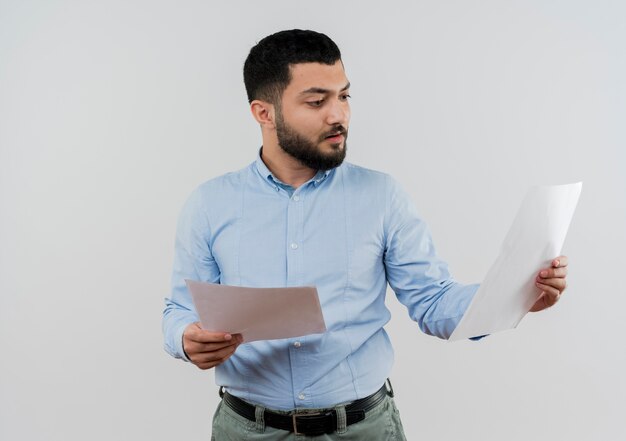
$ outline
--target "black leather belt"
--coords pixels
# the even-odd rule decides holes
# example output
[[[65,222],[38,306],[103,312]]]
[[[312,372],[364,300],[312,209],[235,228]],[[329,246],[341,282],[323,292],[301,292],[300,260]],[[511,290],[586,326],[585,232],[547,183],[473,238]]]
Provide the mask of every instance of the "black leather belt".
[[[264,410],[264,423],[268,426],[300,434],[312,436],[335,432],[337,428],[337,412],[333,409],[327,409],[312,413],[308,412],[300,413],[296,411],[289,414],[283,414]],[[345,407],[346,415],[346,425],[348,426],[363,420],[366,412],[380,404],[387,395],[393,397],[393,390],[388,379],[385,384],[376,392],[364,398],[354,401]],[[225,404],[238,414],[251,421],[256,421],[255,406],[220,389],[220,393]]]

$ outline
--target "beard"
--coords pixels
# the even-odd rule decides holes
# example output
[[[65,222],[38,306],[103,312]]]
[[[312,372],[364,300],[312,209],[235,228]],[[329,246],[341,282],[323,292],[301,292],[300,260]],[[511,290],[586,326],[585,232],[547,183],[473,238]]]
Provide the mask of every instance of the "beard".
[[[324,135],[319,138],[317,144],[311,141],[307,138],[285,123],[281,111],[277,108],[276,115],[276,129],[279,146],[288,154],[303,165],[314,170],[320,170],[325,171],[339,166],[345,158],[347,147],[347,130],[341,125],[336,125]],[[323,153],[318,146],[320,142],[324,142],[329,134],[338,132],[342,133],[344,137],[343,142],[343,149],[340,142],[331,144],[332,150],[330,153]]]

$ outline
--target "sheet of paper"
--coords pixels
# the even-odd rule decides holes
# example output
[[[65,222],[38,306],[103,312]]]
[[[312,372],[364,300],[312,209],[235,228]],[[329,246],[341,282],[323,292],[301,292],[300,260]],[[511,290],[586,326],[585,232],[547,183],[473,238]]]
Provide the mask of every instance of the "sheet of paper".
[[[541,268],[549,267],[552,260],[560,254],[582,187],[582,182],[572,184],[531,188],[523,201],[519,211],[504,241],[499,255],[489,271],[459,324],[448,340],[456,340],[498,332],[516,327],[538,298],[541,292],[534,284],[536,275]]]
[[[191,293],[202,327],[207,330],[242,334],[244,342],[298,337],[303,335],[326,332],[326,328],[316,287],[264,288],[254,288],[230,286],[186,280],[187,286]]]

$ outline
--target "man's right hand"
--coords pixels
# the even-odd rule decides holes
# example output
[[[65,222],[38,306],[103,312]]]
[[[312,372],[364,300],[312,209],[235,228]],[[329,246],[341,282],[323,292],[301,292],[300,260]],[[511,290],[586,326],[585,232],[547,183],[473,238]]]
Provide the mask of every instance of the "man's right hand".
[[[183,334],[183,350],[192,363],[203,370],[212,368],[224,362],[234,353],[236,349],[243,341],[241,334],[232,334],[220,332],[213,332],[202,329],[199,323],[195,322],[187,326]]]

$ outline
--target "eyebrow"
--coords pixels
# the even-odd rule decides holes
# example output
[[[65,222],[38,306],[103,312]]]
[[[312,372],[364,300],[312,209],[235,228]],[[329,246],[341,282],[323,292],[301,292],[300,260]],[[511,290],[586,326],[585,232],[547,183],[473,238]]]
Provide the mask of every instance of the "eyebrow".
[[[327,94],[332,92],[331,90],[317,87],[313,87],[308,89],[301,92],[300,91],[300,95],[311,94]],[[349,82],[338,92],[342,92],[350,88],[350,82]]]

